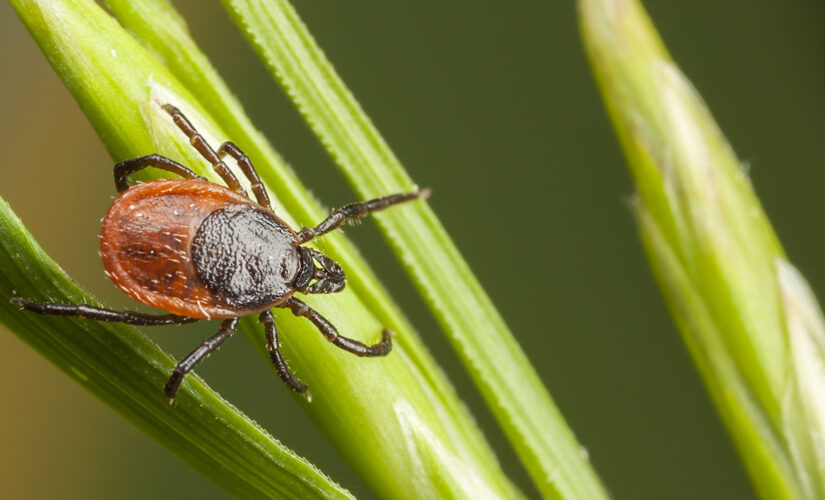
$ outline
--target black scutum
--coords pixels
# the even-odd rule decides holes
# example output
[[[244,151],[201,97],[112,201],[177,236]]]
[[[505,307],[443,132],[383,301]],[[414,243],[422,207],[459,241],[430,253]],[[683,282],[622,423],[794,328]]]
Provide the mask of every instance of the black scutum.
[[[280,221],[261,209],[248,205],[233,205],[212,213],[204,219],[197,231],[192,244],[192,257],[198,275],[204,283],[217,297],[231,306],[240,310],[253,310],[278,301],[292,291],[292,284],[299,268],[300,262],[295,240],[290,231]]]

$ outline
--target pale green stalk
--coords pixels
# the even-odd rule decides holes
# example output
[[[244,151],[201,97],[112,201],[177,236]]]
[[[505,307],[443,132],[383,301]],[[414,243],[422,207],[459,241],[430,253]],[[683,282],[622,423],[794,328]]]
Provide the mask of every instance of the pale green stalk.
[[[379,495],[390,498],[451,498],[520,497],[502,472],[491,452],[441,376],[410,331],[399,328],[394,351],[385,358],[361,359],[330,346],[308,322],[279,309],[277,316],[284,352],[296,374],[311,386],[314,398],[311,404],[299,399],[305,410],[362,477]],[[11,1],[63,81],[75,97],[116,161],[154,152],[171,157],[214,179],[211,172],[159,105],[169,103],[179,106],[213,146],[231,138],[210,113],[210,106],[201,104],[176,78],[91,0]],[[334,323],[343,334],[370,343],[378,339],[382,324],[369,310],[373,305],[350,289],[334,296],[307,297],[307,302]],[[270,185],[280,215],[293,220],[280,201],[281,186]],[[260,387],[264,395],[268,391],[285,390],[274,374],[272,380]],[[248,322],[246,326],[262,345],[260,329]],[[267,145],[257,144],[257,149],[274,158]],[[360,262],[341,261],[346,270]],[[162,400],[162,382],[157,382],[157,397]],[[111,175],[110,167],[100,168],[100,175]],[[182,386],[185,391],[195,380],[186,380]],[[244,137],[260,140],[252,132]],[[305,192],[300,199],[311,199]],[[397,207],[401,212],[412,207]],[[309,214],[314,208],[304,207]]]
[[[424,203],[407,210],[383,213],[378,216],[380,227],[448,336],[541,493],[547,498],[598,499],[606,495],[575,439],[519,345],[431,209]],[[414,189],[415,185],[339,77],[289,3],[281,0],[222,0],[225,6],[359,194],[365,198]]]
[[[23,311],[9,302],[12,297],[23,297],[31,300],[96,304],[96,300],[80,289],[45,253],[23,226],[4,200],[0,200],[0,322],[72,378],[193,467],[235,495],[246,498],[291,498],[295,499],[352,498],[348,492],[330,480],[309,463],[286,448],[195,377],[181,389],[175,406],[170,405],[162,392],[163,385],[174,367],[174,361],[134,328],[123,325],[37,315]]]
[[[253,161],[265,184],[277,187],[278,200],[298,224],[311,225],[321,220],[328,214],[301,183],[291,169],[250,121],[245,112],[224,81],[191,37],[184,20],[168,0],[106,0],[107,5],[125,28],[135,35],[193,95],[215,119],[232,139]],[[372,311],[388,325],[410,330],[409,324],[389,297],[372,271],[349,240],[338,233],[331,233],[317,243],[332,259],[350,262],[348,287],[356,290],[358,294],[382,307]]]
[[[272,186],[286,213],[293,215],[297,223],[312,225],[320,221],[328,214],[249,120],[242,107],[223,80],[190,36],[184,20],[167,0],[107,0],[107,4],[123,25],[166,64],[167,69],[187,88],[219,123],[228,136],[249,155],[266,185]],[[488,446],[471,416],[460,402],[440,368],[431,357],[410,324],[392,300],[372,270],[351,242],[339,232],[334,232],[315,242],[322,251],[338,262],[345,263],[348,276],[347,287],[356,293],[383,325],[406,335],[396,337],[395,343],[404,347],[420,374],[427,382],[437,397],[456,421],[456,427],[470,445],[476,448],[479,457],[489,456]],[[492,457],[487,465],[493,468],[497,467]],[[257,341],[262,351],[265,346]]]
[[[672,61],[640,4],[634,0],[579,0],[584,39],[594,71],[638,189],[634,209],[650,261],[689,350],[762,498],[825,499],[825,327],[817,304],[801,275],[789,263],[754,193],[746,173],[694,89]]]

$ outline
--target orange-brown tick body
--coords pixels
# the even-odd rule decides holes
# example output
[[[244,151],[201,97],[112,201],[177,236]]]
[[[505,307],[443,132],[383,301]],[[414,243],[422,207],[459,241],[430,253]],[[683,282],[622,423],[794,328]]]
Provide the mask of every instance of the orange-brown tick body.
[[[293,294],[323,294],[341,291],[346,285],[346,274],[332,259],[304,244],[341,226],[348,219],[359,219],[371,212],[427,196],[428,192],[396,194],[336,209],[316,227],[304,227],[297,233],[273,213],[267,192],[248,157],[234,144],[226,141],[215,152],[176,107],[165,105],[161,106],[227,185],[213,184],[177,162],[156,154],[125,161],[114,166],[115,184],[120,194],[104,218],[100,241],[105,272],[119,289],[143,303],[169,312],[162,316],[129,311],[115,311],[91,305],[41,303],[15,298],[11,301],[34,313],[152,326],[187,323],[200,320],[222,319],[220,330],[178,363],[165,387],[165,394],[173,401],[186,374],[234,333],[241,316],[257,313],[266,330],[267,348],[277,373],[291,390],[309,395],[306,385],[292,374],[279,350],[278,335],[271,308],[287,308],[310,321],[335,346],[362,357],[386,356],[392,349],[391,331],[383,329],[380,342],[369,345],[340,335],[330,322]],[[160,180],[129,186],[128,176],[149,166],[176,174],[184,179]],[[232,156],[249,181],[254,202],[222,159],[226,155]]]
[[[293,285],[301,263],[298,236],[282,220],[245,197],[222,186],[202,180],[158,180],[131,187],[114,202],[103,221],[100,243],[104,269],[118,288],[140,302],[182,316],[201,319],[231,318],[275,307],[290,298],[294,292]],[[221,266],[226,275],[220,283],[209,277]]]

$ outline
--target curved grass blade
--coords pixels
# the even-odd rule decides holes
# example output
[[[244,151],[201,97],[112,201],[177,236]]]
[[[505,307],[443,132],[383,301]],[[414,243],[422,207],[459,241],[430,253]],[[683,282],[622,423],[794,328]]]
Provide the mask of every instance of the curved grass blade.
[[[421,204],[408,210],[383,213],[376,217],[383,232],[448,336],[538,488],[546,498],[589,499],[605,498],[606,494],[551,398],[510,331],[438,220],[426,204]],[[369,198],[388,193],[415,189],[415,185],[334,70],[290,4],[283,0],[222,0],[228,11],[360,195]]]
[[[170,72],[188,88],[233,141],[240,145],[253,161],[265,184],[271,187],[272,198],[283,205],[284,213],[293,215],[296,222],[311,225],[323,219],[327,213],[298,179],[289,167],[254,126],[226,84],[190,36],[184,20],[168,0],[107,0],[106,3],[121,23],[166,64]],[[348,288],[356,293],[383,325],[403,334],[396,337],[394,342],[404,347],[422,379],[431,387],[434,395],[457,423],[456,427],[468,444],[476,448],[478,457],[488,457],[488,467],[498,467],[489,451],[489,447],[474,421],[460,401],[446,377],[427,351],[412,326],[392,300],[370,267],[351,242],[340,233],[331,233],[316,242],[318,248],[338,262],[344,263],[348,273]]]
[[[819,307],[801,275],[791,266],[755,194],[746,173],[696,91],[673,62],[641,4],[635,0],[579,0],[583,36],[593,70],[638,189],[635,213],[651,264],[680,331],[759,494],[764,498],[819,499],[825,495],[825,392],[825,327]]]
[[[405,348],[415,339],[408,331],[399,330],[397,346],[387,358],[360,359],[331,347],[308,322],[277,311],[284,351],[294,370],[312,387],[314,397],[312,405],[300,400],[305,410],[367,483],[380,495],[395,498],[452,497],[519,497],[474,428],[464,428],[470,418],[454,409],[460,407],[453,394],[442,391],[447,383],[431,384],[441,373],[416,359],[414,350]],[[159,105],[171,102],[183,111],[211,145],[230,139],[198,101],[161,65],[131,38],[121,27],[90,0],[16,1],[12,2],[52,64],[83,109],[116,161],[149,153],[159,153],[179,161],[211,178],[215,177]],[[353,291],[347,290],[333,297],[307,297],[307,302],[334,323],[344,334],[372,344],[378,336],[382,325]],[[262,346],[261,332],[248,321],[246,330]],[[283,391],[277,378],[272,385]]]
[[[192,379],[181,391],[174,407],[169,404],[161,389],[175,365],[174,361],[134,328],[123,325],[37,315],[23,311],[8,301],[14,297],[68,303],[97,303],[93,298],[81,290],[42,250],[4,200],[0,200],[0,321],[64,372],[182,459],[234,495],[246,498],[352,498],[346,491],[326,477],[312,465],[286,448],[245,416],[229,405],[197,378]]]

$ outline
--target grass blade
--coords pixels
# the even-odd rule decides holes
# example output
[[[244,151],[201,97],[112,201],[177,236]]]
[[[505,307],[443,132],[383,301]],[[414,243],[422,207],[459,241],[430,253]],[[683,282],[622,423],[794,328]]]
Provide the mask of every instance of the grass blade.
[[[0,322],[83,386],[186,462],[235,495],[246,498],[352,498],[348,492],[327,478],[313,466],[275,440],[253,422],[228,404],[198,379],[194,379],[181,390],[175,407],[169,405],[161,389],[176,363],[133,327],[84,320],[51,317],[26,313],[8,301],[13,297],[23,297],[34,300],[77,303],[97,303],[94,299],[80,289],[42,250],[4,200],[0,199]]]
[[[483,396],[543,495],[548,498],[604,498],[606,494],[552,400],[509,330],[434,214],[424,203],[408,210],[378,214],[379,225],[457,350]],[[366,198],[415,188],[414,184],[327,60],[289,3],[281,0],[222,0],[225,6],[360,195]]]
[[[223,80],[189,35],[184,21],[168,0],[106,0],[107,4],[123,25],[165,62],[168,69],[198,100],[219,123],[228,136],[249,155],[266,185],[271,187],[272,198],[283,207],[282,213],[294,217],[296,224],[311,225],[323,219],[327,213],[298,179],[289,167],[248,119],[242,107]],[[457,420],[467,442],[477,449],[478,456],[489,455],[488,446],[472,418],[460,403],[452,387],[420,341],[412,326],[392,300],[375,274],[351,242],[340,233],[331,233],[316,242],[318,248],[338,262],[345,263],[348,274],[348,288],[356,293],[382,324],[404,334],[395,339],[396,343],[403,346],[442,404],[447,406],[452,417]],[[490,466],[495,467],[495,461],[490,459]]]
[[[822,406],[825,381],[825,328],[819,307],[803,278],[788,261],[745,172],[699,96],[673,62],[640,3],[634,0],[579,0],[583,36],[596,77],[637,186],[635,212],[652,267],[689,350],[762,498],[815,499],[825,496],[825,413]]]
[[[309,323],[276,310],[280,330],[284,333],[283,349],[293,368],[313,389],[313,404],[299,400],[309,415],[375,491],[384,496],[398,498],[447,497],[520,497],[496,464],[494,457],[435,365],[408,329],[398,328],[396,347],[388,358],[363,360],[330,347]],[[211,103],[201,104],[176,78],[91,1],[73,0],[27,2],[13,2],[28,28],[83,109],[116,161],[153,152],[169,156],[214,179],[213,175],[158,105],[171,102],[182,110],[212,145],[231,138],[211,114]],[[307,297],[307,302],[326,316],[343,333],[366,342],[374,342],[383,324],[369,311],[374,306],[349,289],[333,297]],[[263,346],[260,330],[247,320],[245,330]],[[281,187],[270,184],[278,207],[283,207]],[[304,187],[294,186],[303,200],[311,200]],[[347,270],[360,262],[341,260]],[[288,220],[295,220],[294,214],[280,211]],[[265,151],[268,146],[257,144],[257,151]],[[232,125],[246,128],[249,122]],[[260,140],[247,130],[247,137]],[[309,214],[311,203],[302,209]],[[169,26],[180,20],[171,19]]]

